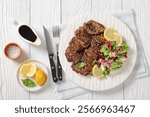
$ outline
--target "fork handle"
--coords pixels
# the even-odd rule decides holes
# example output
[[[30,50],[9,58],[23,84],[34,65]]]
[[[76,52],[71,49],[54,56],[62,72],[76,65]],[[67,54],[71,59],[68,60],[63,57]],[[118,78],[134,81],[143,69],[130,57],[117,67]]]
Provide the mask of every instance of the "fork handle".
[[[53,58],[53,54],[49,54],[49,57],[51,70],[53,80],[55,83],[58,82],[57,76],[56,75],[56,71],[55,64]]]
[[[57,67],[58,77],[59,81],[62,81],[63,78],[62,73],[62,67],[60,63],[59,57],[59,53],[57,51]]]

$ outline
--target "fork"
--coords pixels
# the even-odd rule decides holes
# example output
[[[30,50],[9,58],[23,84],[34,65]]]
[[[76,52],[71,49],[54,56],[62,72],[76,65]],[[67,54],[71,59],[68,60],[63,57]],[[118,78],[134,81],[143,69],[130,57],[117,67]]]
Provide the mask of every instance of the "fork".
[[[59,26],[55,25],[57,26],[53,26],[52,28],[53,32],[53,37],[55,41],[57,54],[57,73],[59,81],[62,81],[63,77],[62,76],[62,67],[60,63],[59,56],[59,52],[58,51],[59,45],[60,35]]]

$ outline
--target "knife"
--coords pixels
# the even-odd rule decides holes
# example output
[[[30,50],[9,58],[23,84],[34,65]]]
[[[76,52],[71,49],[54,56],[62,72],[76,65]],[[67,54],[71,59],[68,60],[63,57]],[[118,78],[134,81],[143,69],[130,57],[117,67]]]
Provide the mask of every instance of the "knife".
[[[50,39],[47,31],[45,27],[43,26],[44,31],[45,35],[46,41],[48,52],[50,64],[51,71],[53,80],[55,83],[58,82],[58,79],[56,75],[56,69],[53,57],[54,57],[53,50],[52,46],[53,48],[52,43]]]

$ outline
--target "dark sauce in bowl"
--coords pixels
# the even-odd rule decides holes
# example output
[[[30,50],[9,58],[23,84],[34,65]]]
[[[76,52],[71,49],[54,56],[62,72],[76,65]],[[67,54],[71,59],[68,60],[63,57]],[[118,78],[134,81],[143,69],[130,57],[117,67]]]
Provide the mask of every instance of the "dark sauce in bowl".
[[[29,41],[34,42],[36,41],[37,37],[30,27],[26,25],[22,25],[19,29],[19,34],[24,38]]]

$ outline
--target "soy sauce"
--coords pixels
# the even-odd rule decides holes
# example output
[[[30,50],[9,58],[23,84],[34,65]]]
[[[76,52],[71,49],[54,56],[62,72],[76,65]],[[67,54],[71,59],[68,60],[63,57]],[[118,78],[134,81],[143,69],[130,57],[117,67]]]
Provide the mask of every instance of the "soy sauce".
[[[19,32],[22,37],[29,41],[34,42],[36,41],[37,37],[30,27],[27,26],[27,25],[23,25],[19,28]]]

